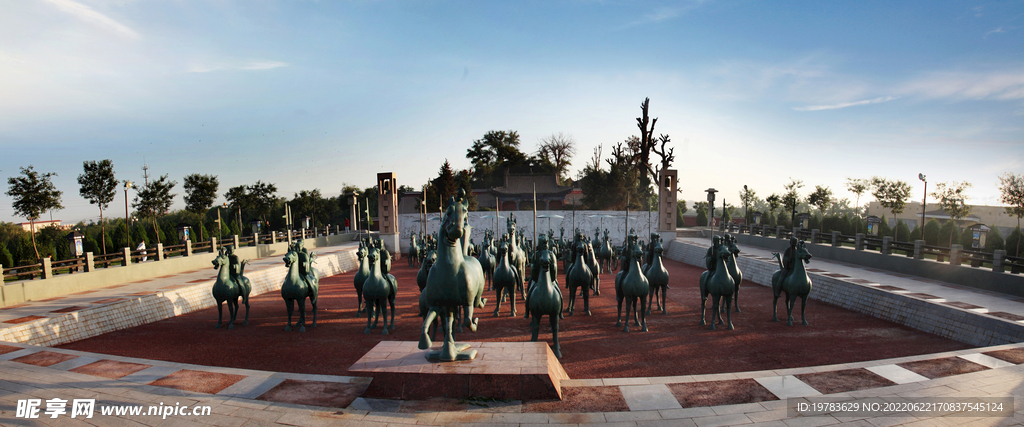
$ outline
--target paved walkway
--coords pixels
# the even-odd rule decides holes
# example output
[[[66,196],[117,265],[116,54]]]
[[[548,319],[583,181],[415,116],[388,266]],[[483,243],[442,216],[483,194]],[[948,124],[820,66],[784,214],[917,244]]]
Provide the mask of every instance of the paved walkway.
[[[464,423],[523,425],[747,425],[795,426],[845,423],[863,425],[1024,425],[1024,407],[996,417],[937,416],[930,414],[884,416],[874,413],[845,418],[832,415],[802,416],[787,412],[787,405],[823,397],[917,399],[927,397],[957,398],[1024,397],[1024,343],[861,363],[768,371],[675,377],[597,379],[576,379],[563,382],[564,388],[611,388],[627,403],[629,411],[566,413],[523,413],[529,407],[521,402],[410,402],[355,398],[366,383],[366,378],[291,374],[200,366],[128,358],[11,343],[0,343],[0,425],[385,425],[445,425]],[[815,258],[813,266],[819,274],[839,274],[855,278],[870,286],[892,286],[891,292],[928,295],[933,303],[964,303],[974,307],[952,305],[965,310],[1021,316],[1020,320],[996,316],[1014,323],[1024,319],[1024,301],[929,280],[898,275]],[[212,268],[119,285],[75,295],[0,309],[0,326],[19,324],[25,317],[62,315],[77,309],[209,280],[215,273]],[[755,402],[729,405],[689,407],[686,391],[711,383],[727,390],[745,384],[768,391]],[[96,405],[92,419],[71,418],[73,399],[94,399]],[[40,419],[18,418],[18,403],[40,398]],[[67,412],[52,419],[46,412],[49,399],[64,399]],[[137,406],[143,415],[102,415],[103,408]],[[173,409],[187,406],[186,411],[209,406],[209,415],[174,415]],[[278,257],[254,260],[248,269],[258,269],[280,264]],[[743,247],[745,257],[770,258],[768,251]],[[155,412],[172,412],[172,416],[145,415],[151,406]],[[679,239],[706,246],[706,239]],[[843,378],[860,378],[860,384],[844,383]],[[863,388],[864,380],[875,381],[878,386]]]

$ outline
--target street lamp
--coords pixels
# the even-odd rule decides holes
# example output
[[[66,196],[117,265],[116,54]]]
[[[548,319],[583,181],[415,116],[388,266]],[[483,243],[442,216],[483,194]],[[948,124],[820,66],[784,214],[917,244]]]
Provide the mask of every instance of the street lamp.
[[[125,199],[126,216],[125,220],[126,228],[126,239],[128,244],[127,247],[131,247],[130,235],[129,224],[128,196],[128,189],[133,188],[134,184],[130,181],[126,180],[124,183]]]
[[[922,205],[922,209],[921,232],[921,239],[924,239],[925,216],[926,212],[927,183],[925,174],[919,173],[919,179],[924,182],[924,191]]]

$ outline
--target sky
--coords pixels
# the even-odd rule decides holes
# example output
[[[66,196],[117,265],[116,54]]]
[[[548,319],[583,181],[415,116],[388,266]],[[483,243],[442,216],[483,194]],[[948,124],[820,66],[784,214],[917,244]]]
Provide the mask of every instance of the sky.
[[[570,175],[584,168],[599,145],[608,159],[612,146],[640,132],[635,123],[644,99],[650,97],[650,116],[659,118],[654,133],[670,135],[684,200],[703,200],[709,186],[734,205],[744,184],[762,197],[781,192],[791,178],[804,181],[803,197],[819,185],[829,187],[838,198],[856,199],[846,188],[846,179],[879,176],[912,184],[911,200],[920,201],[923,189],[918,173],[926,174],[930,193],[937,182],[970,181],[969,204],[998,205],[999,174],[1024,172],[1024,2],[1018,1],[614,1],[294,1],[0,0],[0,177],[10,178],[29,165],[42,172],[53,172],[65,208],[52,214],[66,223],[98,219],[99,210],[78,194],[83,161],[112,159],[118,179],[142,182],[144,164],[152,177],[166,174],[177,183],[174,209],[184,208],[183,176],[196,173],[217,175],[222,196],[232,186],[274,182],[283,198],[316,187],[326,196],[338,195],[345,184],[372,187],[378,172],[396,172],[399,185],[418,187],[434,177],[446,158],[456,169],[470,168],[466,150],[489,130],[516,130],[524,152],[533,153],[541,139],[560,132],[574,137],[577,147]],[[25,222],[14,214],[11,196],[0,195],[0,221]],[[121,189],[105,216],[123,217],[124,193]]]

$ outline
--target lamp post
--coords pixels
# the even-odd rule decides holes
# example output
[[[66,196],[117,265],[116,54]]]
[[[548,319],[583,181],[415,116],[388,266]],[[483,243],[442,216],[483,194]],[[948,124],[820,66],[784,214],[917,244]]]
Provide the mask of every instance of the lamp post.
[[[924,182],[924,191],[922,205],[922,209],[921,232],[921,239],[924,240],[924,232],[926,209],[927,185],[926,177],[923,173],[919,173],[919,179]]]
[[[126,235],[127,247],[131,247],[130,235],[129,222],[128,197],[128,189],[133,188],[134,184],[130,181],[126,180],[124,183],[125,200],[126,216],[125,220],[126,228]]]
[[[749,196],[748,185],[743,185],[744,193],[743,197],[744,205],[744,223],[749,229],[750,223],[749,225],[750,216],[748,212],[748,202]]]

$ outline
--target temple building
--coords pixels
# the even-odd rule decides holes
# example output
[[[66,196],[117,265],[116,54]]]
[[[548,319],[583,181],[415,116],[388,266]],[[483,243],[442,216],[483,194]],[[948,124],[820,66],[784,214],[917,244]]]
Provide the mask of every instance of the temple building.
[[[500,201],[500,209],[504,211],[533,209],[534,190],[536,190],[537,210],[559,210],[564,208],[567,196],[574,190],[571,186],[558,185],[556,173],[524,173],[506,172],[504,179],[504,185],[500,187],[492,187],[489,192],[491,197],[482,198],[478,196],[477,202],[480,206],[494,208]]]

